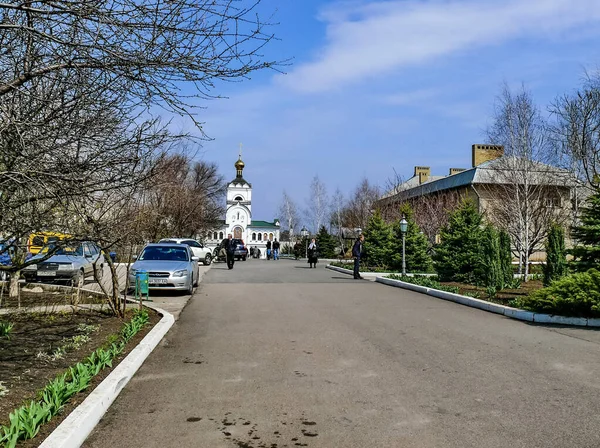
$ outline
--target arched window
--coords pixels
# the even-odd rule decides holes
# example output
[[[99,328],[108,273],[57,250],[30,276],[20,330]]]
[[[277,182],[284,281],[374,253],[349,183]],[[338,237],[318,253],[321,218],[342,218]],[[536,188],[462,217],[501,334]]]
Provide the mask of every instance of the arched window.
[[[268,238],[268,237],[267,233],[265,233],[263,234],[263,238],[266,242]]]
[[[262,236],[259,232],[258,237],[258,241],[261,241],[262,240]]]
[[[218,236],[217,232],[214,232],[213,237],[214,240],[217,240]]]
[[[272,241],[273,241],[273,235],[274,237],[273,233],[270,233],[269,236],[269,240]]]
[[[240,196],[236,196],[234,200],[237,201],[243,201],[243,198]]]
[[[237,217],[238,221],[240,218],[240,214],[241,213],[237,212]]]
[[[256,233],[252,233],[252,240],[255,241],[256,239]]]
[[[223,232],[219,232],[219,239],[223,239],[224,237],[224,236]]]

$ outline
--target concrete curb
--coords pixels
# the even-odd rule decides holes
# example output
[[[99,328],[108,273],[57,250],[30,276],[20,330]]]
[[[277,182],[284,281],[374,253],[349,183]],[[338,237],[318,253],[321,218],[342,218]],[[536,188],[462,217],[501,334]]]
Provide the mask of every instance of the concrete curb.
[[[396,272],[365,272],[361,271],[360,274],[364,277],[369,277],[373,278],[381,276],[385,276],[393,274],[399,274]],[[327,265],[326,268],[349,275],[353,275],[353,270],[331,265]],[[433,276],[437,274],[416,274],[421,276]],[[414,276],[415,274],[411,273],[405,274],[410,277]]]
[[[147,306],[163,314],[163,317],[135,348],[119,364],[85,399],[41,444],[39,448],[75,448],[80,447],[101,419],[115,399],[154,349],[173,325],[175,321],[173,315],[159,308]]]
[[[600,327],[600,319],[594,318],[580,318],[536,313],[493,303],[470,297],[421,286],[393,279],[381,277],[377,277],[375,281],[387,285],[407,289],[426,294],[433,297],[439,298],[486,311],[502,315],[514,319],[530,322],[574,326],[593,327]]]

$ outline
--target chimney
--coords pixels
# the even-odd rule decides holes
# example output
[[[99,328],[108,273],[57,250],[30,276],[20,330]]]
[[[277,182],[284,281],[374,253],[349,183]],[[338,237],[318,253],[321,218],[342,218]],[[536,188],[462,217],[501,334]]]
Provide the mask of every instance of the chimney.
[[[496,159],[502,157],[504,153],[504,149],[502,145],[496,145],[474,144],[472,147],[472,166],[475,167],[485,162]]]
[[[415,165],[414,172],[414,176],[418,176],[419,180],[419,184],[421,184],[427,181],[430,175],[430,167],[416,166]]]
[[[449,171],[449,175],[453,175],[464,171],[466,170],[463,168],[450,168]]]

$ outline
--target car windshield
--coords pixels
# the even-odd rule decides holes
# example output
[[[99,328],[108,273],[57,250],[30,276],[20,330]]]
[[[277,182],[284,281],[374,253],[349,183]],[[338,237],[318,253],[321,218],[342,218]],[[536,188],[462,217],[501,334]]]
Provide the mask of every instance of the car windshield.
[[[83,256],[83,245],[70,245],[59,248],[53,255],[60,255],[79,256]],[[40,253],[45,254],[49,252],[57,246],[54,244],[50,244],[43,247]]]
[[[188,256],[187,250],[182,247],[182,248],[170,246],[152,246],[150,247],[146,247],[139,258],[139,260],[144,261],[154,260],[157,261],[159,260],[164,261],[189,261]]]

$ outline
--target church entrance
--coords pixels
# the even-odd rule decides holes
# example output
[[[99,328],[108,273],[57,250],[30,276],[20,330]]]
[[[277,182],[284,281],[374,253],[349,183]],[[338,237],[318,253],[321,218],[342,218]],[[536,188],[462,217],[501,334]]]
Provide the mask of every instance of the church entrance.
[[[233,229],[233,238],[238,239],[242,239],[242,228],[238,226]]]

